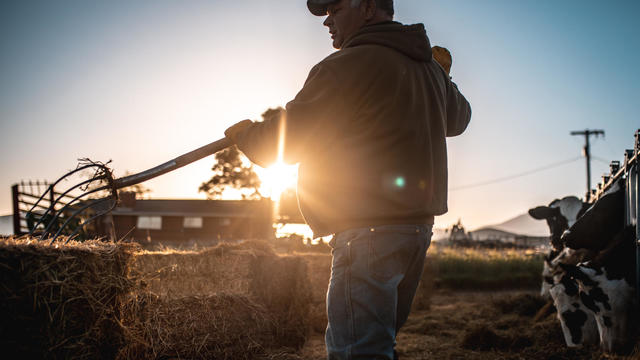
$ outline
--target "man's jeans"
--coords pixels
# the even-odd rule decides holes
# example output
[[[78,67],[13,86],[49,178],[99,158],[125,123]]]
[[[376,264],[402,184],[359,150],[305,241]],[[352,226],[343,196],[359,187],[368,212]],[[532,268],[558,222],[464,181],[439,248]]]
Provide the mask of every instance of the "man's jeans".
[[[407,319],[416,290],[422,274],[426,252],[430,244],[432,233],[432,225],[387,225],[368,228],[351,229],[335,235],[330,243],[333,257],[330,282],[327,297],[328,325],[325,338],[329,360],[368,359],[394,359],[394,350],[396,334]]]

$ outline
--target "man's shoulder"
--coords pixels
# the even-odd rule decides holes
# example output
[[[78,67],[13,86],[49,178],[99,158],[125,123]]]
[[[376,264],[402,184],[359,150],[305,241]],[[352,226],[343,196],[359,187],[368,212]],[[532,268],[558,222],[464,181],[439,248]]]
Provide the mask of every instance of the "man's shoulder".
[[[393,50],[380,45],[368,44],[343,49],[330,54],[317,64],[316,67],[321,66],[335,67],[356,66],[361,66],[369,62],[378,62],[385,52],[390,54],[394,52]]]

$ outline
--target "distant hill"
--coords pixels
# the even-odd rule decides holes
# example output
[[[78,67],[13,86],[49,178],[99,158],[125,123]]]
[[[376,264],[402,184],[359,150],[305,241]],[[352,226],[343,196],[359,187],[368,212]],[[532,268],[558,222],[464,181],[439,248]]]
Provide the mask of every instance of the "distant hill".
[[[539,237],[551,236],[546,221],[533,219],[528,213],[524,214],[520,215],[499,224],[489,226],[485,226],[474,231],[480,230],[488,228],[495,229],[519,235],[523,235]]]
[[[5,216],[0,216],[0,235],[12,235],[13,233],[13,219],[12,215],[7,215]]]

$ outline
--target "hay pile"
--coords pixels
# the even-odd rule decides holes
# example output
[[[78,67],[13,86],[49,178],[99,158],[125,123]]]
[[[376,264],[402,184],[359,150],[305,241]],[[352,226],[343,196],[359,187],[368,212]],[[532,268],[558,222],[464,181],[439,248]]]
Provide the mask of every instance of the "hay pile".
[[[236,245],[225,244],[198,252],[186,251],[138,252],[132,264],[132,270],[140,280],[141,288],[148,289],[139,293],[129,302],[125,326],[127,330],[128,344],[120,354],[120,358],[145,358],[152,359],[161,357],[234,359],[249,359],[273,350],[287,348],[291,351],[301,348],[305,343],[309,327],[309,302],[310,294],[306,261],[296,256],[277,256],[265,242],[247,242]]]
[[[121,306],[127,295],[133,290],[134,283],[128,276],[128,264],[131,256],[132,244],[110,244],[97,241],[90,241],[83,243],[71,242],[67,245],[55,244],[51,246],[46,243],[24,238],[0,240],[0,317],[2,321],[0,327],[0,345],[6,358],[101,359],[113,359],[125,340],[124,331],[119,324]]]
[[[310,292],[306,261],[296,256],[278,257],[265,242],[249,242],[237,245],[223,245],[198,252],[169,251],[150,253],[130,244],[118,244],[95,241],[53,245],[26,239],[6,239],[0,241],[0,314],[2,321],[0,328],[0,343],[7,358],[155,359],[160,358],[223,359],[252,359],[275,352],[286,354],[303,347],[309,326],[309,306]]]

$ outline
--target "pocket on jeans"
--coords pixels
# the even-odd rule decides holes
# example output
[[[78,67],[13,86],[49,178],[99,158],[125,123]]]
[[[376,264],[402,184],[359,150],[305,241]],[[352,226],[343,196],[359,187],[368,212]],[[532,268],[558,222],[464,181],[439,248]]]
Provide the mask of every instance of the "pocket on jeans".
[[[416,234],[414,230],[414,234],[398,234],[382,233],[372,232],[369,242],[368,267],[370,276],[376,280],[382,282],[388,282],[394,277],[405,272],[411,257],[414,252]]]

